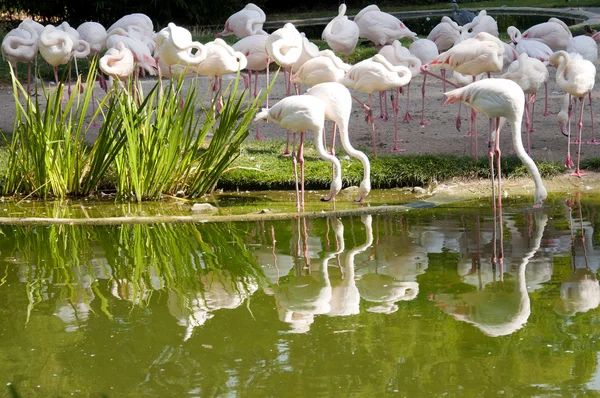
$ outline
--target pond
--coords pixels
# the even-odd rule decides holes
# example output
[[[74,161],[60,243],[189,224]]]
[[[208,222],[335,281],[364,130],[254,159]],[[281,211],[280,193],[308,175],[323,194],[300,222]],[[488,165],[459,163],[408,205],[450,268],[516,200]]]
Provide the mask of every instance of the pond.
[[[550,198],[542,210],[532,210],[529,201],[506,201],[502,210],[492,211],[489,201],[383,215],[309,218],[245,223],[161,224],[118,226],[0,226],[0,383],[18,396],[180,397],[185,396],[382,396],[395,393],[401,396],[479,396],[484,392],[511,396],[570,395],[600,388],[600,329],[600,291],[597,276],[600,260],[600,195],[572,195]]]
[[[498,25],[498,29],[501,35],[506,33],[507,28],[512,25],[517,27],[523,31],[536,24],[547,22],[552,15],[540,15],[520,14],[516,15],[512,14],[496,14],[490,11],[488,14],[496,19]],[[412,31],[423,37],[427,37],[429,33],[441,20],[441,16],[430,16],[425,17],[420,17],[400,18],[403,23]],[[307,38],[314,40],[320,40],[323,31],[328,22],[322,24],[305,26],[299,25],[298,29],[306,34]],[[583,22],[583,20],[574,18],[558,17],[569,26]],[[448,12],[447,16],[451,16],[451,12]]]

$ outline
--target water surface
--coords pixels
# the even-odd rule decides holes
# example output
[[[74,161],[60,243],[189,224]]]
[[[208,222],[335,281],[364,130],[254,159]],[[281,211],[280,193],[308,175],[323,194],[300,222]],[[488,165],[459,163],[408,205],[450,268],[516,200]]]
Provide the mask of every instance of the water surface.
[[[113,397],[252,396],[398,396],[567,395],[600,390],[598,327],[600,296],[597,274],[600,264],[599,197],[581,195],[552,198],[541,211],[531,209],[530,202],[506,202],[502,211],[493,211],[486,200],[449,208],[425,209],[382,216],[331,217],[268,222],[172,225],[165,224],[110,227],[52,226],[36,227],[0,226],[0,384],[8,385],[23,396],[106,396]]]

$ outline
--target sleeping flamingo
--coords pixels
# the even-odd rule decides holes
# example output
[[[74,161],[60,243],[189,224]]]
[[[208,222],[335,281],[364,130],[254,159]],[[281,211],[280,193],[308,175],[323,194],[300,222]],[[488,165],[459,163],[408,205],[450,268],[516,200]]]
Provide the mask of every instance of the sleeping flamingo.
[[[325,40],[332,50],[346,55],[346,62],[348,62],[349,55],[353,52],[357,44],[360,30],[357,24],[346,16],[346,4],[342,3],[339,7],[337,16],[331,21],[327,25],[323,31],[322,36],[322,40]]]
[[[224,30],[216,35],[217,39],[222,36],[234,35],[241,39],[255,34],[268,35],[262,28],[266,20],[266,16],[263,10],[253,3],[248,3],[243,9],[235,13],[228,18],[225,24]]]
[[[378,48],[384,45],[389,44],[396,40],[406,37],[416,40],[417,34],[409,30],[399,19],[388,13],[383,12],[375,5],[369,5],[361,10],[354,18],[354,22],[359,26],[359,37],[365,38],[373,42]]]

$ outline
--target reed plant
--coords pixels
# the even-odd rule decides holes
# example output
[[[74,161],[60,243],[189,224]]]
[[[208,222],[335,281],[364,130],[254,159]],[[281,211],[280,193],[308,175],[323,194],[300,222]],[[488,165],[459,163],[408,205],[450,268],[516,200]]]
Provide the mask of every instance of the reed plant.
[[[88,109],[93,99],[93,83],[84,85],[80,75],[76,81],[73,92],[68,99],[64,99],[64,83],[60,82],[54,91],[42,86],[42,102],[39,96],[30,96],[11,70],[15,104],[16,108],[13,133],[10,141],[5,137],[9,156],[6,176],[2,190],[3,195],[31,194],[44,199],[50,196],[64,198],[69,195],[88,195],[106,171],[124,142],[124,136],[120,135],[120,117],[109,106],[98,134],[98,138],[90,148],[84,141],[92,124],[98,119],[108,100],[108,96],[99,102],[98,108],[87,122]],[[90,66],[89,82],[95,82],[97,64],[95,59]]]
[[[9,154],[5,182],[1,189],[3,195],[33,195],[44,199],[49,197],[86,196],[95,191],[109,171],[115,176],[114,185],[119,200],[157,200],[164,194],[182,194],[189,197],[199,197],[213,189],[221,175],[240,153],[240,146],[248,134],[253,117],[266,96],[248,99],[247,90],[239,90],[239,74],[225,89],[209,100],[213,104],[222,95],[225,99],[223,107],[216,113],[211,106],[204,106],[198,93],[198,82],[195,78],[188,86],[184,84],[184,75],[164,86],[160,79],[146,95],[131,83],[125,84],[118,82],[100,102],[90,121],[86,120],[93,95],[93,84],[83,84],[80,76],[76,82],[73,94],[64,100],[64,84],[60,82],[54,91],[44,87],[42,98],[29,96],[14,74],[12,78],[16,108],[14,130],[11,140],[6,138]],[[93,144],[87,144],[85,139],[96,120],[102,123]],[[97,62],[93,61],[87,78],[89,82],[95,82]]]

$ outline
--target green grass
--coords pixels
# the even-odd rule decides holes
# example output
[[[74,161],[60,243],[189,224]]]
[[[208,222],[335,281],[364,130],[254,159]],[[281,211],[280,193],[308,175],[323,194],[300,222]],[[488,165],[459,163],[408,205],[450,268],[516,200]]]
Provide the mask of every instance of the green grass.
[[[464,178],[490,178],[487,158],[476,162],[471,157],[444,155],[405,155],[401,156],[385,155],[375,159],[371,158],[371,186],[376,189],[410,186],[425,186],[434,181],[442,181],[457,177]],[[286,146],[284,141],[257,142],[253,141],[244,144],[241,155],[222,176],[217,187],[227,190],[236,190],[294,189],[294,176],[291,158],[280,156]],[[307,143],[305,147],[305,181],[307,189],[327,189],[331,181],[331,164],[319,158],[313,146]],[[342,170],[342,178],[344,186],[358,186],[362,178],[362,167],[357,160],[348,157],[342,150],[335,154],[341,160]],[[528,172],[516,156],[503,157],[502,169],[504,178],[527,176]],[[552,177],[564,171],[563,167],[556,163],[537,163],[543,178]]]

